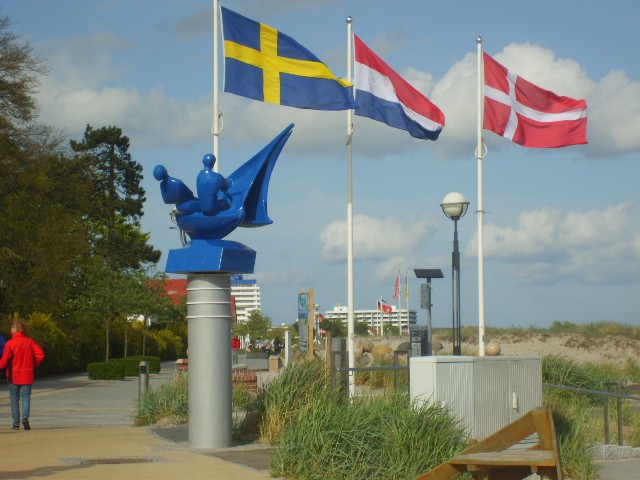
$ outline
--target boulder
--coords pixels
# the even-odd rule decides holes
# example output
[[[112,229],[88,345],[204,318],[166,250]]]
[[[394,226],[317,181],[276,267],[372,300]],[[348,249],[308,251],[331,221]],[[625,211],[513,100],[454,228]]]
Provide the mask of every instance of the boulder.
[[[487,344],[485,348],[485,354],[488,356],[499,356],[501,352],[501,350],[500,345],[494,342],[490,342],[492,343]]]
[[[374,344],[370,340],[362,338],[358,338],[356,341],[356,346],[355,350],[356,354],[361,348],[363,352],[372,352],[373,347],[374,349]]]
[[[377,345],[372,348],[371,352],[375,359],[380,360],[384,360],[385,356],[393,352],[393,350],[389,345],[385,344],[379,344],[381,345]]]

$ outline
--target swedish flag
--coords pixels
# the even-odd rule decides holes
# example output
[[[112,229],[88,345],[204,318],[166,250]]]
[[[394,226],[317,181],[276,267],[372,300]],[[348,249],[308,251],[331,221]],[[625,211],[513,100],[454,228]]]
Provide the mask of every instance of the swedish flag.
[[[294,107],[319,110],[343,110],[356,108],[351,84],[342,79],[338,79],[327,66],[308,50],[290,37],[267,25],[254,21],[222,7],[225,65],[225,84],[224,91],[261,101]]]

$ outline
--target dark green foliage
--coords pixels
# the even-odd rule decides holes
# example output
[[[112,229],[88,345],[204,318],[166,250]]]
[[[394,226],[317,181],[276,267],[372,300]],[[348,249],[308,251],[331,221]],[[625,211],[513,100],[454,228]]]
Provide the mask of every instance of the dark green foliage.
[[[83,140],[71,143],[77,155],[71,156],[65,146],[68,140],[48,127],[31,123],[37,114],[36,92],[40,77],[46,70],[32,54],[31,47],[9,31],[12,23],[7,17],[0,17],[0,173],[0,207],[5,219],[0,230],[0,334],[8,335],[8,324],[14,315],[27,321],[33,334],[47,350],[47,359],[39,370],[40,374],[83,370],[88,363],[109,358],[109,349],[121,350],[123,342],[118,330],[128,315],[144,313],[158,319],[157,329],[149,335],[153,354],[165,358],[184,354],[186,347],[186,333],[184,309],[173,308],[160,294],[162,281],[145,269],[158,261],[160,253],[148,244],[149,235],[141,231],[140,222],[143,213],[144,191],[141,187],[142,167],[128,154],[129,140],[117,127],[87,128]],[[141,336],[130,351],[139,354],[146,353]],[[116,334],[110,339],[111,329],[115,324]]]
[[[342,337],[346,337],[347,332],[347,328],[344,326],[340,320],[323,319],[320,323],[320,328],[325,331],[330,332],[334,338]]]
[[[149,365],[149,374],[156,374],[160,372],[161,368],[161,360],[159,357],[149,356],[134,356],[132,357],[128,357],[125,362],[125,376],[139,376],[140,369],[139,365],[141,361],[146,361]]]
[[[142,180],[142,165],[133,160],[129,152],[129,138],[123,135],[120,128],[113,126],[96,129],[87,124],[83,140],[70,142],[71,148],[85,160],[93,178],[93,208],[90,213],[89,223],[92,228],[92,236],[96,255],[102,256],[110,269],[139,269],[146,263],[157,263],[161,253],[147,244],[150,235],[141,232],[140,219],[143,213],[145,193],[140,184]]]
[[[88,363],[87,368],[88,378],[92,380],[124,380],[125,376],[125,363],[123,359],[116,359],[108,362],[96,363]]]

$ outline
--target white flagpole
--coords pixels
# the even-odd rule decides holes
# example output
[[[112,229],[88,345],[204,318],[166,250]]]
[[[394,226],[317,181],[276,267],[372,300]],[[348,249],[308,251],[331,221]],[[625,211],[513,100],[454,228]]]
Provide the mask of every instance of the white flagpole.
[[[405,298],[406,302],[407,318],[407,333],[408,333],[410,325],[410,321],[409,302],[409,286],[408,275],[408,271],[406,271],[405,282]],[[402,334],[402,330],[400,333]]]
[[[220,8],[219,7],[219,0],[213,0],[213,48],[214,52],[213,57],[213,123],[212,127],[213,141],[213,154],[216,159],[214,166],[214,171],[218,173],[220,164],[219,151],[219,93],[219,67],[218,63],[219,59],[219,37],[218,28],[219,20],[218,20]]]
[[[352,171],[353,109],[347,110],[347,155],[348,159],[347,172],[348,193],[347,208],[347,228],[348,284],[348,368],[355,368],[355,338],[354,315],[354,286],[353,231],[353,203],[352,180]],[[352,83],[353,46],[352,39],[352,19],[349,15],[347,19],[348,33],[347,78],[348,82]],[[355,396],[355,371],[349,371],[348,380],[350,397]]]
[[[479,356],[485,356],[485,350],[484,339],[485,323],[484,288],[484,260],[483,237],[483,217],[484,213],[483,198],[483,181],[482,172],[483,150],[484,146],[482,132],[483,128],[484,108],[484,73],[483,60],[482,37],[477,37],[477,51],[478,56],[477,60],[478,76],[478,96],[477,141],[476,154],[478,162],[478,260],[478,308],[479,336],[478,340],[479,346]]]

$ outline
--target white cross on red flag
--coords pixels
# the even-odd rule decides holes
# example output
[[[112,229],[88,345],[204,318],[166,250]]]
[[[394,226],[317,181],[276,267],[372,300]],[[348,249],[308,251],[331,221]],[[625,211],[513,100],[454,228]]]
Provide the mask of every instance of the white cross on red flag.
[[[587,106],[585,100],[578,100],[562,96],[541,88],[520,77],[484,53],[485,100],[484,121],[484,129],[490,130],[524,147],[554,148],[587,143]]]

